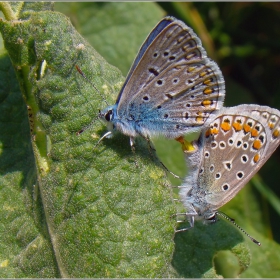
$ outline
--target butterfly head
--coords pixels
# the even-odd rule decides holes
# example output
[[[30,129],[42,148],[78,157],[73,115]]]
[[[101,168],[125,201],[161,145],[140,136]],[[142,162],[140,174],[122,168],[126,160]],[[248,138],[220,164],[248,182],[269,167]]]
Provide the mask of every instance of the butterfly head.
[[[113,120],[114,122],[115,110],[116,110],[115,105],[113,105],[105,108],[104,110],[100,111],[99,112],[99,117],[106,125],[108,129],[108,130],[112,131],[114,129]]]

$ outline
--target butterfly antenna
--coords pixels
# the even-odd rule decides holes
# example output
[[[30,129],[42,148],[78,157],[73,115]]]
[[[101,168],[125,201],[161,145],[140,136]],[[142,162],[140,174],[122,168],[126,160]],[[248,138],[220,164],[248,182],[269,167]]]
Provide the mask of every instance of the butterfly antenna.
[[[80,66],[76,65],[75,66],[76,69],[83,78],[96,90],[108,107],[109,105],[106,100],[102,95],[95,85],[92,83],[82,71],[79,67]]]
[[[226,215],[225,213],[221,212],[216,212],[216,214],[221,216],[232,223],[233,224],[242,232],[249,238],[250,238],[252,242],[253,242],[259,246],[261,246],[261,243],[259,242],[251,236],[243,229],[237,224],[236,225],[235,220]]]
[[[95,121],[99,119],[99,116],[98,116],[92,120],[91,123],[84,127],[80,130],[77,132],[76,131],[76,135],[79,135],[89,128]]]

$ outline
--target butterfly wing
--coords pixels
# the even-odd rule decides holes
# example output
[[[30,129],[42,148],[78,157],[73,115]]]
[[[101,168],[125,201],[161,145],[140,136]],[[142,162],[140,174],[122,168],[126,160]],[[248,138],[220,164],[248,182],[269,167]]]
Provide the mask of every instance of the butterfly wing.
[[[137,56],[134,61],[126,78],[126,80],[122,87],[118,96],[117,99],[116,103],[119,103],[119,101],[123,93],[125,87],[128,81],[129,81],[134,70],[143,56],[143,55],[149,46],[153,41],[156,36],[168,25],[173,21],[173,18],[171,17],[166,17],[158,23],[156,27],[154,28],[146,39],[145,41],[138,52]]]
[[[234,197],[264,164],[278,146],[280,142],[280,112],[269,107],[254,105],[242,105],[230,108],[223,108],[221,112],[211,123],[210,127],[201,134],[200,138],[202,152],[200,169],[202,170],[198,179],[197,190],[203,190],[205,194],[205,204],[214,211],[222,206]]]
[[[202,126],[212,113],[221,108],[224,99],[225,91],[224,79],[221,72],[216,63],[209,59],[201,44],[200,40],[192,30],[182,22],[173,18],[165,18],[154,30],[142,47],[129,75],[129,77],[118,100],[118,105],[117,112],[120,118],[133,120],[144,129],[150,130],[152,135],[159,132],[171,137],[182,134],[192,126]]]

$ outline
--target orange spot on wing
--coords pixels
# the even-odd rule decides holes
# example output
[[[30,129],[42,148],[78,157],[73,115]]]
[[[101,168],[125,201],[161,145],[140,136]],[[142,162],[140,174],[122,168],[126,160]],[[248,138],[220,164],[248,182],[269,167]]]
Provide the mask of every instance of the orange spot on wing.
[[[252,129],[251,134],[252,137],[257,137],[258,135],[258,131],[256,129]]]
[[[200,112],[197,113],[198,116],[196,117],[196,121],[200,123],[204,123],[204,118],[202,117],[202,113]]]
[[[212,93],[214,91],[210,88],[207,88],[202,92],[207,95]]]
[[[251,131],[251,126],[247,125],[249,124],[244,124],[243,128],[246,134],[247,133]]]
[[[233,128],[234,126],[235,131],[241,131],[242,129],[241,121],[237,121],[233,123]]]
[[[217,128],[213,128],[211,131],[213,135],[214,134],[217,135],[219,131]]]
[[[260,157],[260,155],[258,154],[256,154],[253,159],[255,163],[259,161]]]
[[[188,70],[189,73],[195,70],[195,67],[189,67]]]
[[[208,72],[201,72],[200,75],[200,77],[204,77],[207,73]]]
[[[254,141],[253,144],[253,148],[257,150],[259,150],[261,147],[261,141],[258,139]]]
[[[221,128],[225,131],[229,131],[231,127],[230,122],[230,121],[226,119],[226,121],[225,119],[221,125]]]
[[[204,100],[203,102],[202,100],[202,105],[206,107],[207,107],[213,104],[213,101],[211,100]]]
[[[279,130],[274,130],[272,136],[273,134],[274,139],[275,138],[279,137],[280,133]]]
[[[270,130],[271,129],[273,129],[275,125],[273,123],[269,123]]]
[[[203,82],[206,86],[207,85],[211,83],[211,79],[208,79]]]
[[[209,128],[205,133],[205,137],[207,137],[207,138],[211,135],[216,135],[220,132],[219,131],[216,127],[212,128]]]

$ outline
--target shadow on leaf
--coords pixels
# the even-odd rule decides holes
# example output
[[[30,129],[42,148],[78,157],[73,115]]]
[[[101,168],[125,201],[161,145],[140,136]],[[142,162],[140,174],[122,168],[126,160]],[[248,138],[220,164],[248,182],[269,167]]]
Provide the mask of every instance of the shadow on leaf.
[[[216,271],[213,260],[217,253],[222,250],[229,250],[236,256],[239,262],[240,269],[239,274],[247,268],[250,262],[250,254],[246,245],[245,244],[241,233],[231,225],[224,221],[218,221],[217,223],[208,225],[201,222],[197,222],[194,228],[185,232],[177,233],[175,236],[175,248],[172,263],[173,266],[181,277],[193,278],[208,277],[217,277]]]

